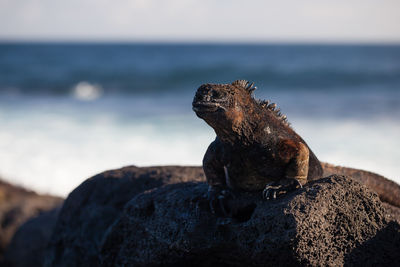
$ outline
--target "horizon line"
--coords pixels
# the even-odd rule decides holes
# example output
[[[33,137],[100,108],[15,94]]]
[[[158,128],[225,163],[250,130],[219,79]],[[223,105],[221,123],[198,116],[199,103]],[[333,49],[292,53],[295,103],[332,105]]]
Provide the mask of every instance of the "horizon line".
[[[99,44],[99,45],[106,44],[123,44],[130,45],[128,44],[159,45],[322,45],[350,45],[374,46],[378,45],[385,46],[400,46],[400,41],[383,41],[379,40],[373,41],[360,40],[356,41],[330,40],[255,40],[251,41],[247,40],[246,41],[238,40],[166,40],[158,39],[160,40],[152,39],[146,40],[116,39],[27,39],[4,38],[3,40],[0,36],[0,45],[7,44],[94,44],[92,45]]]

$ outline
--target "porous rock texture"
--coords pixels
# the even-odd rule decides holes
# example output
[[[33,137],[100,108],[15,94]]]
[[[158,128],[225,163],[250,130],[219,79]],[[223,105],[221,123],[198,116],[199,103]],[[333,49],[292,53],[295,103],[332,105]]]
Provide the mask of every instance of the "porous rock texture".
[[[275,201],[266,201],[261,198],[261,194],[252,195],[246,194],[238,196],[229,203],[233,216],[225,219],[211,214],[206,199],[207,183],[186,183],[170,185],[141,193],[128,202],[121,216],[107,231],[101,251],[101,262],[103,266],[178,266],[188,264],[192,266],[290,266],[309,265],[314,266],[391,265],[400,263],[399,245],[400,247],[399,226],[395,221],[389,222],[385,216],[385,212],[376,194],[370,192],[362,185],[348,177],[334,175],[308,184],[302,189],[297,190]]]
[[[193,181],[204,181],[205,179],[201,167],[181,167],[177,166],[153,167],[141,167],[130,166],[119,169],[104,172],[88,179],[70,193],[61,210],[47,250],[45,254],[45,266],[98,266],[98,257],[101,243],[106,230],[118,217],[122,211],[125,204],[137,194],[163,185]]]
[[[395,220],[400,224],[400,198],[399,185],[395,183],[395,182],[375,173],[363,170],[339,166],[336,166],[332,164],[321,162],[324,173],[324,177],[334,174],[349,176],[353,179],[364,185],[371,191],[377,193],[379,197],[383,203],[382,203],[385,208],[390,219]]]
[[[358,169],[351,168],[333,165],[328,163],[321,163],[323,168],[324,173],[324,177],[334,174],[344,175],[352,177],[355,180],[366,186],[373,191],[379,195],[381,200],[397,207],[400,207],[400,198],[397,196],[400,194],[399,185],[393,181],[386,178],[378,174],[371,172]]]
[[[49,211],[62,204],[63,199],[58,197],[47,195],[40,195],[36,193],[0,180],[0,259],[2,258],[5,250],[18,228],[29,219],[39,215],[43,212]]]

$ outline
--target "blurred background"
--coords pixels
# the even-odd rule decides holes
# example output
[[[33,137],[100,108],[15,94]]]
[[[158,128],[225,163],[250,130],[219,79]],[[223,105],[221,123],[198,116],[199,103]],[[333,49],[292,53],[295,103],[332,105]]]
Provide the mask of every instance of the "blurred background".
[[[215,137],[213,130],[191,112],[191,102],[196,89],[203,83],[228,83],[240,78],[254,81],[258,87],[255,97],[274,101],[287,116],[293,127],[306,141],[321,161],[373,171],[400,183],[400,15],[400,2],[390,0],[284,1],[136,0],[77,0],[63,1],[41,0],[0,0],[0,175],[2,179],[42,192],[65,196],[85,179],[104,170],[130,165],[200,165],[207,146]]]

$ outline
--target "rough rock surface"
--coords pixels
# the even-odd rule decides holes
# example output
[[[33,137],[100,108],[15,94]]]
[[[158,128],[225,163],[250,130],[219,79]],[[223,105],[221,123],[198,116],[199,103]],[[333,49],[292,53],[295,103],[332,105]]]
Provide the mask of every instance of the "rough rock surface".
[[[391,220],[396,220],[400,225],[400,208],[393,206],[387,203],[382,203],[382,204],[385,209],[387,213],[388,218]]]
[[[399,194],[396,190],[396,188],[399,188],[399,185],[392,181],[378,174],[371,172],[358,169],[351,168],[333,165],[328,163],[321,163],[324,171],[324,177],[334,174],[349,176],[364,185],[372,191],[378,194],[385,208],[390,219],[397,220],[400,224],[400,202],[398,202],[398,198],[392,197]]]
[[[186,167],[172,166],[140,168],[133,166],[123,168],[102,173],[90,178],[84,182],[70,194],[62,209],[46,253],[46,266],[86,266],[97,265],[100,247],[107,228],[114,223],[122,212],[125,204],[139,193],[165,185],[193,181],[205,181],[204,175],[201,167]],[[352,175],[356,170],[361,175],[369,172],[346,168],[338,167],[328,164],[323,164],[325,173],[340,173]],[[384,203],[390,214],[396,214],[400,218],[398,209]],[[26,252],[25,257],[29,259],[29,255],[33,258],[41,253],[32,249],[33,255]],[[23,244],[32,248],[35,244]],[[24,230],[19,236],[30,231]],[[53,223],[51,218],[47,225]],[[35,242],[34,237],[28,240]],[[347,169],[352,172],[347,173]]]
[[[204,175],[201,167],[185,167],[173,166],[140,168],[133,166],[123,168],[102,173],[95,176],[87,180],[69,194],[62,208],[47,250],[45,264],[47,266],[97,266],[98,260],[99,247],[106,229],[117,219],[125,204],[137,194],[166,184],[171,184],[192,181],[204,181]]]
[[[208,186],[204,183],[185,183],[165,186],[139,194],[126,205],[122,215],[107,232],[101,251],[102,266],[173,266],[189,262],[191,266],[273,266],[277,265],[290,266],[306,265],[317,266],[369,265],[373,264],[389,266],[400,263],[399,245],[400,247],[399,226],[395,221],[388,222],[385,216],[385,212],[378,197],[356,181],[342,176],[332,176],[308,184],[302,189],[297,190],[275,201],[263,201],[260,196],[242,195],[235,199],[231,207],[239,207],[233,211],[233,218],[220,218],[211,214],[205,196]]]
[[[400,192],[397,190],[399,186],[398,184],[378,174],[371,172],[352,168],[337,166],[327,163],[322,163],[323,168],[324,172],[324,177],[334,174],[350,176],[355,180],[366,186],[371,189],[380,196],[380,198],[383,202],[387,202],[400,208],[400,202],[397,196]],[[391,191],[391,194],[387,193]]]
[[[61,207],[59,207],[49,211],[41,213],[40,215],[29,220],[22,225],[15,234],[5,252],[3,262],[4,266],[15,267],[41,267],[44,263],[44,254],[55,225],[59,211]]]
[[[60,205],[63,201],[61,198],[47,195],[40,195],[32,191],[29,191],[21,187],[17,186],[1,181],[0,182],[0,258],[2,258],[5,250],[12,238],[14,234],[21,225],[29,219],[38,215],[43,212],[48,211]]]

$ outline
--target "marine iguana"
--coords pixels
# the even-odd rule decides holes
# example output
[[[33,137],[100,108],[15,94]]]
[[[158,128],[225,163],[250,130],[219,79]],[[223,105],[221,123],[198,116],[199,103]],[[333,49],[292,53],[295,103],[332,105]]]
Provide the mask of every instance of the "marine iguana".
[[[276,104],[254,99],[252,93],[257,87],[244,80],[238,80],[230,84],[205,84],[199,87],[193,101],[193,109],[197,116],[201,118],[215,130],[217,137],[209,146],[203,160],[203,167],[209,186],[209,195],[212,211],[216,202],[222,202],[224,198],[231,194],[230,190],[252,192],[264,190],[262,195],[267,199],[274,199],[279,194],[303,185],[309,180],[320,178],[323,172],[320,162],[305,142],[290,126],[285,116],[276,108]],[[220,208],[225,212],[223,203]]]
[[[203,167],[209,187],[208,196],[211,210],[214,214],[217,208],[225,215],[229,213],[225,202],[234,196],[233,192],[237,191],[252,192],[262,192],[263,197],[267,199],[274,199],[281,194],[296,189],[311,180],[321,178],[323,174],[323,169],[320,162],[302,138],[292,129],[285,116],[276,108],[276,104],[261,100],[256,100],[252,94],[255,89],[254,84],[244,80],[238,80],[230,84],[204,84],[199,87],[193,100],[192,106],[197,116],[201,118],[215,130],[217,137],[208,147],[203,160]],[[390,180],[386,187],[392,187],[392,205],[400,206],[400,185],[394,188]],[[368,186],[372,183],[366,178],[364,184]]]

